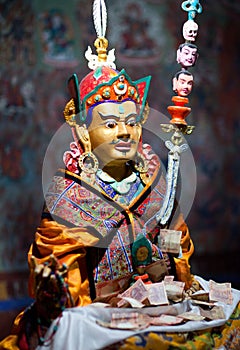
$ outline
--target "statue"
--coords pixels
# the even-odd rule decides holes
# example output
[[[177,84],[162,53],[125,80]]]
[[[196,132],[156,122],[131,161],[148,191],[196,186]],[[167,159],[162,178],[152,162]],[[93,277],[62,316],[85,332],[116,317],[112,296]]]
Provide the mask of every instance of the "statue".
[[[31,296],[36,299],[36,303],[23,315],[19,324],[20,332],[16,341],[20,348],[34,343],[41,344],[44,333],[53,319],[57,317],[65,307],[85,306],[97,300],[111,302],[118,293],[128,287],[134,273],[139,273],[139,266],[135,266],[132,256],[131,245],[142,231],[142,227],[149,218],[153,217],[154,221],[146,228],[145,239],[151,251],[145,265],[160,261],[164,268],[165,274],[173,274],[186,283],[186,288],[190,288],[193,280],[188,261],[193,251],[193,245],[186,225],[180,213],[174,223],[168,220],[164,227],[182,230],[182,258],[161,252],[157,247],[157,239],[161,226],[154,216],[161,206],[165,190],[165,181],[158,158],[149,146],[144,145],[142,141],[142,126],[148,116],[147,94],[150,82],[150,76],[133,82],[124,69],[120,71],[116,70],[113,61],[113,55],[110,61],[107,55],[107,41],[104,37],[104,33],[100,33],[95,43],[98,55],[87,55],[92,71],[78,83],[77,75],[73,74],[68,83],[71,98],[64,110],[65,121],[71,126],[78,156],[74,157],[71,152],[66,152],[64,158],[66,169],[60,169],[56,174],[45,197],[46,201],[39,227],[29,253],[30,278],[29,283]],[[35,325],[30,319],[38,319],[39,323]],[[174,210],[179,210],[175,202]]]
[[[144,77],[134,82],[123,68],[120,72],[115,68],[113,50],[109,58],[107,54],[108,41],[105,37],[106,23],[106,11],[104,1],[94,1],[94,20],[98,37],[95,43],[97,57],[89,48],[86,56],[89,60],[89,67],[93,70],[79,82],[76,73],[71,76],[68,83],[71,98],[64,110],[64,117],[72,131],[74,141],[70,150],[65,152],[64,159],[65,167],[57,171],[45,196],[45,203],[40,224],[36,232],[28,257],[30,270],[29,287],[30,293],[36,302],[16,318],[13,334],[0,343],[0,349],[34,349],[39,345],[44,345],[51,340],[57,330],[55,326],[49,339],[44,338],[51,324],[60,316],[65,308],[83,307],[96,302],[103,302],[116,307],[119,294],[127,290],[133,281],[139,278],[150,283],[161,282],[165,276],[171,275],[185,286],[186,292],[194,285],[194,291],[198,290],[198,285],[190,271],[189,259],[195,250],[189,232],[178,205],[171,193],[166,194],[166,179],[162,171],[159,159],[149,144],[144,143],[142,128],[148,116],[147,96],[151,77]],[[175,255],[162,250],[157,242],[162,228],[166,234],[171,231],[180,232],[180,248]],[[177,166],[180,152],[186,147],[180,143],[177,127],[175,128],[175,142],[168,141],[167,146],[170,150],[171,161]],[[192,75],[186,74],[187,78],[192,82]],[[181,71],[177,79],[185,72]],[[176,180],[176,174],[171,175]],[[172,129],[165,125],[165,129]]]

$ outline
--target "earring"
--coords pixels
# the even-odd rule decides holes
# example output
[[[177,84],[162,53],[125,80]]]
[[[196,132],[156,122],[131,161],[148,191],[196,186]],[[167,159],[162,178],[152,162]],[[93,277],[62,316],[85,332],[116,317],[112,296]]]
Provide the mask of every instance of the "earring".
[[[141,153],[137,152],[135,159],[134,167],[139,173],[140,177],[142,181],[145,185],[150,182],[150,177],[148,171],[148,163],[144,157]]]
[[[92,183],[94,182],[96,173],[98,169],[99,164],[98,160],[95,155],[91,152],[84,152],[84,153],[80,155],[78,162],[79,166],[82,171],[81,174],[81,178],[86,181]]]
[[[143,156],[143,155],[138,152],[137,152],[134,162],[134,166],[135,168],[140,174],[145,173],[148,171],[148,165],[146,160]]]

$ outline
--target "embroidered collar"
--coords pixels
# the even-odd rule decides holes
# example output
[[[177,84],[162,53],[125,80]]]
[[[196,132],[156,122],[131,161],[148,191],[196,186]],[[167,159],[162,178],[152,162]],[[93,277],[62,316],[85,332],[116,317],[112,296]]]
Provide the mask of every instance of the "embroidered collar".
[[[131,175],[124,179],[118,182],[119,181],[117,181],[105,172],[100,169],[97,172],[97,176],[103,181],[106,183],[110,184],[111,186],[117,193],[122,194],[127,194],[129,191],[131,187],[131,185],[137,181],[137,177],[136,173],[133,172]]]

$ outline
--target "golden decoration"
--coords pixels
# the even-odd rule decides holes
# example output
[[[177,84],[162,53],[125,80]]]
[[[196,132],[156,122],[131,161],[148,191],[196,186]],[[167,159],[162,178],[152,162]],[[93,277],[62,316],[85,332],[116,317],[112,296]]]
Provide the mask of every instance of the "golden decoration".
[[[66,105],[63,113],[66,121],[71,127],[76,126],[76,120],[75,115],[76,117],[75,110],[75,106],[74,101],[72,98]]]

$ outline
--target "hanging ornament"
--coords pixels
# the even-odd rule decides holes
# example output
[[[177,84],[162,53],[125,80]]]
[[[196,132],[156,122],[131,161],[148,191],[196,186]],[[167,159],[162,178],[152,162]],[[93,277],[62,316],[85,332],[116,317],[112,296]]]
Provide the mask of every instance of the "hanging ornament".
[[[198,25],[193,20],[196,16],[196,14],[202,12],[202,8],[198,0],[193,1],[184,1],[182,4],[182,9],[188,12],[188,20],[183,27],[183,36],[186,42],[180,45],[177,51],[177,62],[181,65],[181,69],[175,74],[172,82],[173,84],[173,91],[177,94],[171,98],[174,105],[168,107],[168,111],[171,116],[170,124],[161,124],[162,130],[167,133],[172,133],[171,141],[166,141],[165,144],[169,150],[168,155],[167,186],[166,193],[162,207],[156,215],[156,219],[162,226],[166,225],[172,213],[174,204],[181,153],[188,149],[188,145],[184,141],[183,135],[188,135],[192,133],[195,127],[187,124],[186,118],[192,110],[187,105],[189,101],[187,96],[192,92],[193,82],[193,75],[188,69],[194,66],[198,57],[197,46],[192,43],[196,40],[198,29]]]

